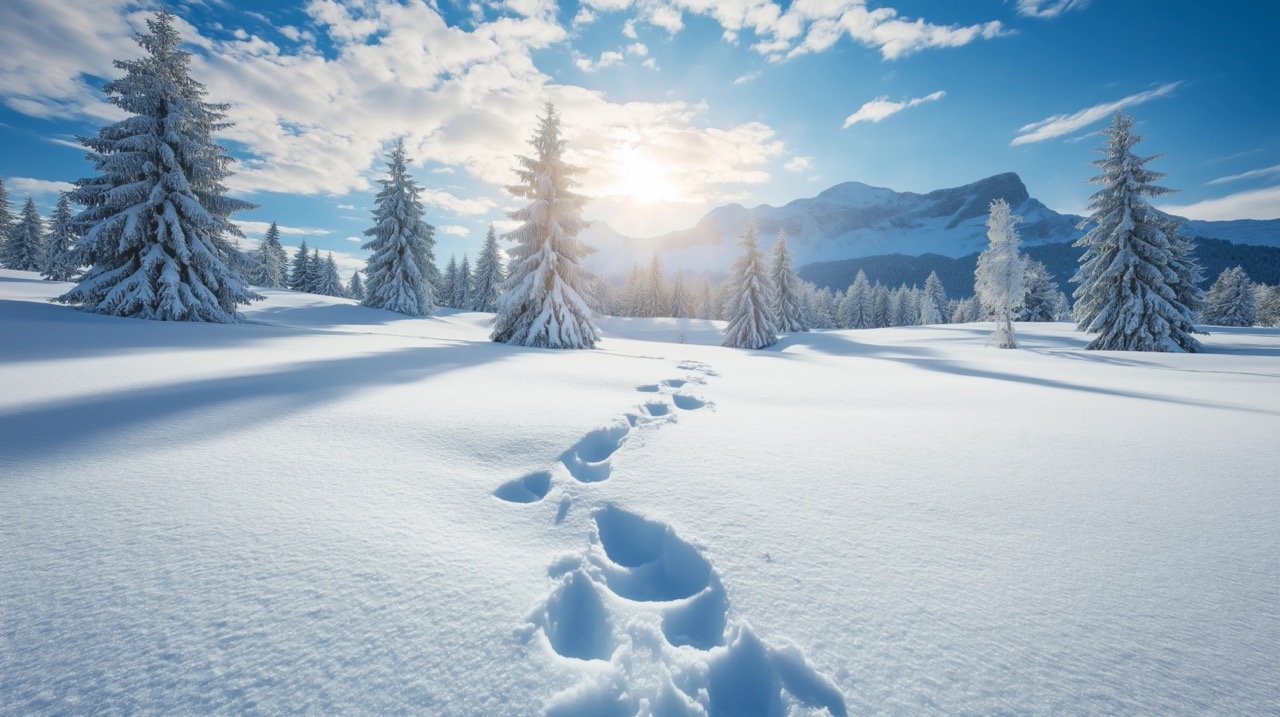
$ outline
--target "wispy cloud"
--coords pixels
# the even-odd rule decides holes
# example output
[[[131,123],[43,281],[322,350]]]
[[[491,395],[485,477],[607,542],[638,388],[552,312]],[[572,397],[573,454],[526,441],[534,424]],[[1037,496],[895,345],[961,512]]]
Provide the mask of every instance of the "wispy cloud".
[[[1280,165],[1275,165],[1270,167],[1256,169],[1237,174],[1220,177],[1211,180],[1206,184],[1213,185],[1217,185],[1237,181],[1280,175]]]
[[[736,78],[733,82],[734,85],[743,85],[752,82],[760,77],[762,73],[758,71],[747,73]]]
[[[1130,95],[1119,100],[1092,106],[1070,114],[1055,115],[1020,127],[1017,135],[1011,142],[1012,147],[1044,141],[1070,134],[1101,120],[1118,111],[1169,95],[1181,85],[1181,81],[1174,81],[1151,90]]]
[[[468,228],[460,225],[444,225],[439,228],[442,234],[464,237],[469,235],[470,232]]]
[[[1053,19],[1069,11],[1083,9],[1089,5],[1090,0],[1017,0],[1017,11],[1020,15],[1045,19]]]
[[[784,163],[783,168],[789,172],[800,173],[812,169],[813,165],[812,157],[807,156],[796,156]]]
[[[1184,205],[1168,205],[1159,207],[1163,211],[1190,219],[1205,220],[1261,219],[1280,219],[1280,185],[1260,189],[1245,191],[1225,196]]]
[[[945,95],[945,91],[936,91],[925,96],[899,102],[891,101],[886,97],[881,97],[866,103],[845,119],[842,128],[844,129],[861,122],[879,122],[908,108],[942,99]]]
[[[280,234],[290,236],[320,236],[330,234],[330,230],[326,229],[306,227],[296,227],[281,225],[277,225]],[[270,226],[271,222],[246,220],[233,220],[244,232],[252,234],[264,234]]]
[[[598,59],[593,60],[588,57],[579,57],[575,58],[574,63],[581,71],[589,73],[621,63],[625,59],[622,52],[610,50],[602,52]]]
[[[491,200],[483,197],[477,198],[460,198],[446,191],[429,188],[423,188],[420,195],[423,202],[440,208],[457,215],[478,215],[487,213],[495,207],[495,203]]]
[[[10,177],[5,180],[9,191],[13,195],[23,195],[42,196],[71,190],[75,188],[74,184],[64,181],[47,180],[25,177]]]

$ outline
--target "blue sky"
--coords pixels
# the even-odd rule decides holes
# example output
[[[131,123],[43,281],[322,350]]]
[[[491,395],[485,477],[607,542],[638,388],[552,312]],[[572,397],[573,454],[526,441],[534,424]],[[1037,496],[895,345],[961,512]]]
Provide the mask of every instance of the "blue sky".
[[[1188,216],[1210,219],[1280,217],[1280,108],[1273,43],[1280,37],[1280,2],[1261,0],[1224,4],[1127,0],[818,0],[777,4],[771,0],[598,0],[560,5],[543,0],[424,3],[418,0],[314,0],[304,3],[195,0],[168,4],[183,19],[196,77],[208,85],[212,99],[230,103],[235,126],[223,138],[242,163],[233,188],[261,208],[239,216],[252,240],[271,219],[285,227],[287,245],[301,240],[337,253],[347,268],[359,265],[359,245],[383,151],[394,136],[406,136],[440,241],[440,257],[476,251],[486,226],[515,204],[502,190],[545,99],[560,105],[574,158],[587,168],[583,191],[594,198],[585,214],[628,234],[646,236],[688,226],[710,208],[727,202],[780,204],[850,179],[912,192],[952,186],[1009,170],[1020,173],[1033,195],[1059,211],[1082,211],[1098,130],[1115,107],[1134,113],[1175,194],[1166,204]],[[90,171],[73,140],[114,117],[97,90],[114,72],[110,60],[138,52],[130,36],[156,3],[130,0],[10,0],[0,42],[0,168],[16,204],[29,192],[47,209],[61,185]]]

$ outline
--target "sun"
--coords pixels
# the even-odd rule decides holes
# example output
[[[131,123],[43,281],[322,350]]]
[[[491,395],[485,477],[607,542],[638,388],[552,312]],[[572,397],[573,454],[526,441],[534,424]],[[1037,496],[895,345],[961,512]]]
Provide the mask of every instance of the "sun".
[[[672,183],[661,165],[634,147],[626,147],[615,152],[613,159],[617,180],[611,193],[634,203],[650,204],[668,201],[672,198],[673,190]]]

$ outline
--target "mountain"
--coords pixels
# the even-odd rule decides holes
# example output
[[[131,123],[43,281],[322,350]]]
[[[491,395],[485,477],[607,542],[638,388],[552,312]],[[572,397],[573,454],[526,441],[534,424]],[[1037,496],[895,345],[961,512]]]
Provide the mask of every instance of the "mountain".
[[[592,222],[580,236],[597,250],[584,261],[588,268],[604,275],[623,275],[636,263],[647,263],[657,248],[667,269],[716,274],[724,273],[737,253],[736,240],[750,219],[756,221],[763,246],[768,249],[779,230],[785,229],[798,265],[895,254],[915,256],[930,254],[957,259],[980,251],[986,244],[986,214],[991,200],[1003,197],[1023,220],[1019,227],[1025,247],[1070,243],[1081,236],[1079,215],[1059,214],[1031,196],[1017,173],[1007,172],[961,186],[919,194],[849,182],[833,186],[814,197],[797,199],[781,207],[762,205],[750,209],[735,203],[709,211],[695,226],[654,238],[636,239],[618,233],[602,222]],[[1280,220],[1241,220],[1222,222],[1188,221],[1187,234],[1235,242],[1280,247]]]

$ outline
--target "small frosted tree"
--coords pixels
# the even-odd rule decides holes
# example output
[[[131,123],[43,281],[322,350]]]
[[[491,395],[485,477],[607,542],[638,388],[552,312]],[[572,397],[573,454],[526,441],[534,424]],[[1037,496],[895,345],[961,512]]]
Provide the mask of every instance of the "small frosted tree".
[[[583,296],[588,278],[579,264],[587,250],[576,237],[582,228],[581,211],[585,198],[573,191],[574,176],[582,171],[563,162],[565,142],[561,135],[560,120],[554,106],[548,103],[532,140],[534,155],[518,157],[518,183],[509,188],[514,195],[529,201],[528,205],[511,213],[509,217],[522,223],[509,236],[515,243],[509,275],[500,298],[492,337],[494,341],[526,346],[571,349],[593,348],[599,338],[592,310]]]
[[[330,252],[322,264],[320,274],[314,293],[322,295],[338,297],[346,297],[346,292],[341,281],[333,255]]]
[[[1118,112],[1104,133],[1107,139],[1103,158],[1093,162],[1103,173],[1091,181],[1102,187],[1091,197],[1091,215],[1081,225],[1094,227],[1074,245],[1085,249],[1073,281],[1077,282],[1075,311],[1079,329],[1096,335],[1086,349],[1109,350],[1194,352],[1200,348],[1192,321],[1201,294],[1194,283],[1200,272],[1190,253],[1190,243],[1176,234],[1176,225],[1149,205],[1145,198],[1169,194],[1171,190],[1153,184],[1164,175],[1144,166],[1155,157],[1138,157],[1133,148],[1142,138],[1133,131],[1133,119]]]
[[[1024,296],[1015,318],[1019,321],[1046,322],[1057,320],[1061,294],[1047,267],[1041,262],[1028,260],[1024,274]]]
[[[645,279],[644,290],[640,316],[653,317],[665,316],[669,314],[666,297],[666,292],[663,269],[658,255],[655,250]]]
[[[292,261],[290,267],[288,283],[288,288],[295,291],[304,292],[308,290],[310,267],[310,251],[304,238],[300,243]]]
[[[435,273],[433,252],[434,228],[426,223],[417,185],[409,174],[403,140],[397,140],[388,159],[388,175],[379,182],[383,186],[375,198],[373,214],[375,225],[363,233],[372,238],[362,246],[372,252],[365,265],[366,289],[365,305],[413,316],[428,316],[434,313],[435,305],[432,277]]]
[[[925,283],[920,300],[920,324],[927,325],[946,323],[949,316],[948,307],[949,303],[944,286],[942,282],[935,271],[931,271]]]
[[[692,297],[689,292],[688,285],[683,272],[677,272],[673,278],[671,284],[670,299],[668,303],[671,316],[677,318],[687,318],[692,317],[694,310],[692,304]]]
[[[472,289],[472,275],[469,259],[465,253],[463,259],[459,265],[453,291],[456,307],[463,310],[470,310]]]
[[[306,287],[305,291],[318,294],[321,293],[321,285],[323,281],[326,268],[324,261],[320,257],[318,248],[314,248],[308,260],[306,271]]]
[[[696,318],[705,319],[715,319],[718,313],[716,309],[715,294],[710,279],[704,279],[698,293]]]
[[[1257,316],[1253,284],[1241,266],[1224,269],[1205,296],[1202,317],[1205,324],[1230,327],[1246,327],[1255,325]]]
[[[286,265],[288,260],[287,255],[280,241],[280,235],[277,223],[273,221],[267,231],[255,254],[257,265],[257,274],[254,280],[258,285],[270,288],[282,288],[285,284]]]
[[[352,276],[348,284],[346,292],[349,298],[359,301],[363,301],[365,294],[365,288],[359,270],[353,272]]]
[[[1012,214],[1009,204],[1002,198],[991,202],[988,223],[989,247],[979,256],[975,276],[975,290],[985,310],[992,315],[996,323],[996,329],[989,342],[997,348],[1017,348],[1012,321],[1023,300],[1025,259],[1019,252],[1019,236],[1015,227],[1020,218]]]
[[[492,312],[496,310],[502,283],[505,278],[502,259],[497,243],[496,232],[491,224],[480,254],[477,260],[473,280],[471,309],[477,311]]]
[[[75,257],[74,247],[77,237],[68,193],[62,192],[54,211],[46,247],[44,264],[42,275],[47,279],[54,281],[71,281],[75,279],[80,269]]]
[[[728,301],[726,307],[727,324],[723,336],[723,345],[736,348],[755,349],[764,348],[778,342],[777,322],[772,309],[772,295],[774,291],[763,254],[759,250],[754,223],[749,223],[739,243],[742,253],[734,263],[727,281],[728,291]]]
[[[5,260],[7,241],[12,231],[14,221],[11,204],[8,195],[8,191],[3,181],[0,177],[0,267],[5,266]]]
[[[456,292],[458,285],[458,265],[455,255],[451,257],[444,271],[437,296],[437,301],[440,306],[452,308],[458,308],[458,299]]]
[[[20,214],[19,219],[12,227],[5,245],[4,266],[10,269],[25,271],[40,271],[44,269],[46,236],[44,224],[33,199],[28,197]]]
[[[158,320],[222,322],[238,321],[237,306],[261,298],[249,290],[239,272],[229,265],[237,258],[228,237],[242,236],[229,217],[254,205],[228,197],[224,182],[230,173],[231,158],[213,139],[214,132],[227,128],[226,105],[205,102],[206,88],[189,75],[189,54],[182,50],[172,13],[162,12],[147,20],[148,31],[136,36],[145,56],[114,63],[125,75],[105,85],[108,101],[129,116],[100,130],[96,137],[81,139],[99,176],[79,181],[71,199],[85,207],[75,222],[87,229],[77,245],[77,263],[90,266],[74,288],[57,299],[91,312]]]
[[[770,275],[773,291],[770,298],[772,311],[776,321],[777,330],[785,333],[808,331],[808,325],[805,319],[801,293],[801,283],[788,249],[785,231],[780,229],[771,254]]]
[[[873,296],[872,288],[864,271],[860,269],[850,287],[846,290],[840,325],[847,328],[858,329],[871,328],[875,325],[872,306]]]

